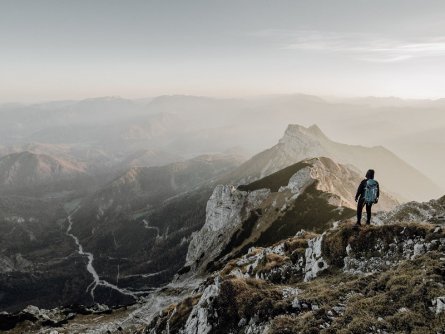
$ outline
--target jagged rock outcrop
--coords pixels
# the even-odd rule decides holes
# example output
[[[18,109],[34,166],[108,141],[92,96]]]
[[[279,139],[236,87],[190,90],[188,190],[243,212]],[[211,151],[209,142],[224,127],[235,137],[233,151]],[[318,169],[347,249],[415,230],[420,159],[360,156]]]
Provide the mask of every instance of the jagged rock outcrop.
[[[192,239],[189,245],[186,261],[186,265],[194,267],[195,270],[197,266],[205,267],[206,264],[220,255],[224,248],[230,241],[234,232],[240,229],[244,221],[248,220],[254,214],[253,212],[269,194],[270,190],[266,189],[262,189],[251,192],[239,191],[235,187],[219,185],[214,190],[207,204],[206,213],[206,222],[201,230],[192,234]]]
[[[305,273],[304,280],[307,281],[317,277],[318,273],[328,268],[328,264],[322,255],[322,243],[324,235],[324,234],[308,241],[308,246],[305,252],[305,267],[304,271]]]
[[[442,297],[438,297],[432,301],[433,306],[436,306],[436,314],[444,313],[445,311],[445,296],[440,296]]]
[[[220,291],[220,284],[219,277],[216,277],[214,283],[206,287],[201,296],[197,304],[193,308],[186,322],[184,329],[179,332],[186,334],[190,333],[201,334],[206,334],[210,332],[212,328],[212,324],[215,320],[215,312],[211,307],[213,299],[219,295]]]

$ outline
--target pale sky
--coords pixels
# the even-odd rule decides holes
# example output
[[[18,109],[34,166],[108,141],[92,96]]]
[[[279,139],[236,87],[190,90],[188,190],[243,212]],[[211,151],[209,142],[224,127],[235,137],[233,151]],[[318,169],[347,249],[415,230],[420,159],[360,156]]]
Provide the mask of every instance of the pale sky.
[[[0,103],[71,99],[115,95],[132,98],[169,94],[185,94],[219,96],[235,96],[300,92],[321,95],[358,96],[397,96],[409,98],[445,98],[445,1],[411,0],[328,0],[324,1],[208,0],[146,1],[132,0],[0,0]]]

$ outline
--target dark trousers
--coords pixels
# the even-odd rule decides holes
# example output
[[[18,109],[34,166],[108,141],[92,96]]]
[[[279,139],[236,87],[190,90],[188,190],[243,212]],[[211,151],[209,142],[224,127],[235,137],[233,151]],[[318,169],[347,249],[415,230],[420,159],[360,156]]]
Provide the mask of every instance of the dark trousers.
[[[363,208],[365,205],[365,200],[362,198],[360,198],[357,205],[357,223],[360,223],[361,221]],[[370,224],[371,220],[371,210],[372,204],[366,204],[367,222],[367,224]]]

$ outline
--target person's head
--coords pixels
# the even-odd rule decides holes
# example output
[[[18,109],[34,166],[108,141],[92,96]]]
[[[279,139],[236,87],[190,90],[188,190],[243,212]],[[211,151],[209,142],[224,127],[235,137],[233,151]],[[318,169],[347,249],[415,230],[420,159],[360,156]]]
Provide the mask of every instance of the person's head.
[[[373,169],[369,169],[366,174],[366,178],[369,179],[374,179],[374,177],[375,171]]]

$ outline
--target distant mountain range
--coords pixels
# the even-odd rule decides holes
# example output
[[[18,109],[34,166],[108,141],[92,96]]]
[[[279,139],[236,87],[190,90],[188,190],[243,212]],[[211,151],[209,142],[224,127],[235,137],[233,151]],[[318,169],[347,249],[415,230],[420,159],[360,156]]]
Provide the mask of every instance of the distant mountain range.
[[[176,95],[155,97],[147,100],[132,100],[115,97],[106,97],[74,101],[49,102],[32,105],[0,105],[0,115],[2,122],[0,126],[0,156],[4,150],[11,153],[10,146],[34,145],[70,146],[72,151],[94,151],[105,154],[109,161],[142,150],[156,150],[183,157],[189,157],[210,153],[221,152],[240,143],[250,152],[258,152],[274,144],[288,124],[317,125],[333,140],[354,145],[381,146],[389,148],[445,189],[445,184],[438,169],[428,167],[437,165],[435,153],[443,147],[443,138],[439,129],[445,127],[444,106],[443,100],[404,100],[396,98],[380,98],[372,97],[353,99],[333,99],[300,94],[228,99]],[[40,153],[51,155],[49,151]]]

